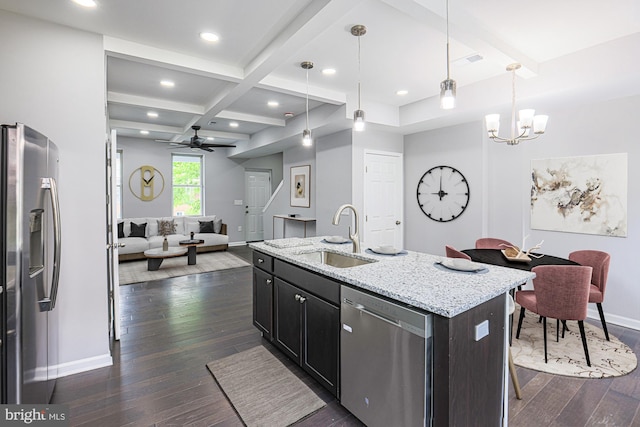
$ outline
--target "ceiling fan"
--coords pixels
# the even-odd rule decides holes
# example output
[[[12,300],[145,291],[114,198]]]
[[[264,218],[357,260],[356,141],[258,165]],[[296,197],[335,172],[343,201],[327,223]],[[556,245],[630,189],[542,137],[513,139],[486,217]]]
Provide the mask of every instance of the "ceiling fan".
[[[235,145],[229,144],[225,144],[205,143],[206,139],[198,136],[198,132],[202,127],[198,125],[194,125],[191,127],[194,131],[194,135],[188,140],[180,142],[173,142],[165,140],[155,140],[161,142],[168,142],[172,145],[177,146],[182,146],[183,148],[200,149],[208,152],[212,152],[214,151],[212,147],[236,147]]]

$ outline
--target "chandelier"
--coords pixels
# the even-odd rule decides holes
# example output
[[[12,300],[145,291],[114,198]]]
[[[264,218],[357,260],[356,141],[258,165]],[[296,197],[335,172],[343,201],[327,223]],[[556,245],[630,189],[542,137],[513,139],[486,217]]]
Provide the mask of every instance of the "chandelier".
[[[498,136],[500,116],[499,114],[490,114],[485,116],[485,122],[489,138],[497,142],[505,142],[509,145],[517,145],[522,141],[535,139],[545,132],[546,126],[548,119],[548,115],[535,115],[535,109],[523,109],[518,112],[518,119],[516,122],[515,98],[516,100],[515,89],[515,84],[516,70],[522,67],[518,62],[507,66],[506,70],[512,72],[512,99],[511,122],[511,134],[510,138],[505,138]],[[529,136],[532,129],[533,131],[533,136]]]

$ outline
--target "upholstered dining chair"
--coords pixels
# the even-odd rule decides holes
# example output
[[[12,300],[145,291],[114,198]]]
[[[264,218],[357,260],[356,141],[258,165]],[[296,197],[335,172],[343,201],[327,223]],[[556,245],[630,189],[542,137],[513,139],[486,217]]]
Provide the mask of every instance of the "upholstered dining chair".
[[[588,266],[551,265],[535,266],[531,271],[537,275],[533,280],[533,290],[523,290],[516,293],[516,302],[521,305],[521,309],[516,336],[518,340],[526,309],[542,317],[545,360],[547,364],[547,318],[559,319],[564,322],[575,319],[578,323],[587,365],[591,367],[583,321],[586,319],[592,268]]]
[[[471,257],[468,255],[453,248],[452,246],[446,245],[445,248],[446,253],[446,257],[451,258],[459,258],[466,259],[470,261],[471,261]]]
[[[475,247],[477,249],[504,249],[509,247],[516,246],[506,240],[495,238],[481,238],[476,240]]]
[[[604,299],[608,275],[610,260],[610,255],[605,252],[594,250],[581,250],[570,253],[568,258],[584,266],[591,266],[593,270],[592,275],[589,296],[589,303],[596,303],[605,336],[607,341],[610,341],[605,319],[602,306]]]

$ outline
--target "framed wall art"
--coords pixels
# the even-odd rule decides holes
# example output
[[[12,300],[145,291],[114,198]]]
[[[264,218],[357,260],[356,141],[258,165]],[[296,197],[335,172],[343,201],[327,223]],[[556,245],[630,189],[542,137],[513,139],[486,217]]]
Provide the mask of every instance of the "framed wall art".
[[[290,206],[295,207],[303,207],[310,208],[310,165],[304,165],[302,166],[297,166],[291,167],[290,178]]]
[[[621,237],[627,237],[627,153],[601,155],[543,159],[535,159],[531,161],[531,228],[536,229]]]

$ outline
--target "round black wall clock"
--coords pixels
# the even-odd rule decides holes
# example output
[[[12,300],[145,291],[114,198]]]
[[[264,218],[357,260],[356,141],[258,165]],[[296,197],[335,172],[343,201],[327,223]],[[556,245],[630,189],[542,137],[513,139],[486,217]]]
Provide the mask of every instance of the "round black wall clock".
[[[434,221],[443,222],[448,222],[453,220],[460,216],[465,210],[468,205],[470,194],[468,182],[462,173],[453,167],[444,165],[434,167],[427,171],[419,180],[417,188],[417,200],[420,208],[425,215]]]

